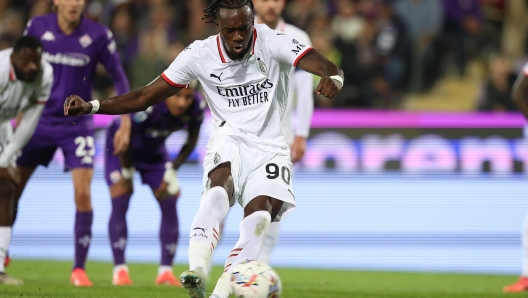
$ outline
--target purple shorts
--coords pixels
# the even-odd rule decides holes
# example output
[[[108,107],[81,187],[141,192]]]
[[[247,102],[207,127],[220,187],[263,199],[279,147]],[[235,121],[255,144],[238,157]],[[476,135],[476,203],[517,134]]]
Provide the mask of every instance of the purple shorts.
[[[47,166],[53,158],[57,148],[61,148],[64,156],[64,170],[66,171],[77,168],[93,168],[93,163],[95,152],[95,148],[94,135],[95,131],[91,121],[84,121],[74,125],[69,123],[58,125],[52,125],[44,123],[40,121],[31,139],[23,149],[21,155],[17,161],[17,165],[23,167],[36,167],[40,165]]]
[[[170,160],[165,150],[163,150],[166,154],[158,154],[154,155],[149,152],[142,152],[134,151],[132,146],[132,161],[136,171],[140,173],[143,184],[147,184],[153,190],[157,189],[161,184],[165,170],[165,163]],[[108,185],[110,186],[118,182],[121,177],[121,165],[119,159],[119,157],[113,154],[114,149],[113,144],[114,131],[108,130],[105,148],[105,178]],[[142,161],[136,156],[141,156]]]

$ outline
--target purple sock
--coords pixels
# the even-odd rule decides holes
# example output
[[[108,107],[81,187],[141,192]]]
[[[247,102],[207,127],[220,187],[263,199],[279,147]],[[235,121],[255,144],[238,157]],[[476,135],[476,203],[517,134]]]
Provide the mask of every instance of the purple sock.
[[[171,266],[175,255],[178,238],[179,234],[178,219],[176,211],[176,203],[177,197],[169,197],[159,203],[160,205],[162,216],[160,228],[161,254],[161,266]]]
[[[75,224],[74,232],[75,242],[75,260],[74,269],[79,268],[85,269],[84,268],[88,252],[92,234],[91,229],[93,218],[93,211],[85,212],[76,211]]]
[[[128,232],[127,229],[126,214],[130,201],[131,195],[121,195],[116,198],[112,199],[112,209],[111,214],[108,225],[108,229],[110,238],[110,242],[114,260],[115,265],[125,264],[125,252],[127,241]]]

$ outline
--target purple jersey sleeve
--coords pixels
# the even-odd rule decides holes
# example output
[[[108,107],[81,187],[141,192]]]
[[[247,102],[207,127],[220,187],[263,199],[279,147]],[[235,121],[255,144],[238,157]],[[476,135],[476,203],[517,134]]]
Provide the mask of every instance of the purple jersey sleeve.
[[[102,46],[101,55],[99,60],[105,67],[109,75],[113,81],[116,92],[119,95],[124,94],[130,91],[129,83],[121,63],[120,58],[116,50],[117,47],[115,41],[114,41],[112,32],[106,27],[107,35]]]

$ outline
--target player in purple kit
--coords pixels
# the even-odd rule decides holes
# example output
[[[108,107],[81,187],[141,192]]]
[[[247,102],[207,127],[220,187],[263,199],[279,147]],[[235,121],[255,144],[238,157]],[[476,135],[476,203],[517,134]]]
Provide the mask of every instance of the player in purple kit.
[[[77,286],[92,286],[85,272],[84,267],[91,239],[91,228],[93,216],[90,192],[90,186],[93,173],[93,157],[95,153],[93,118],[88,114],[69,119],[63,117],[63,100],[72,94],[82,94],[87,98],[91,98],[97,63],[103,64],[111,77],[118,95],[129,91],[129,85],[121,64],[111,32],[108,28],[82,17],[85,4],[85,0],[53,0],[56,12],[31,19],[26,27],[26,34],[36,37],[41,40],[44,50],[42,57],[52,65],[54,70],[54,79],[51,95],[32,138],[23,150],[22,155],[17,161],[20,171],[21,182],[17,194],[19,199],[26,183],[38,165],[48,166],[57,148],[61,148],[65,158],[65,170],[71,171],[75,192],[76,213],[75,218],[75,262],[71,276],[71,282]]]
[[[105,157],[105,177],[110,189],[112,200],[112,210],[108,226],[112,250],[114,258],[113,285],[132,285],[125,259],[125,251],[127,240],[127,229],[126,214],[133,190],[132,179],[136,169],[141,174],[142,182],[151,188],[160,206],[161,212],[161,221],[159,233],[161,248],[161,260],[155,284],[162,285],[182,286],[179,280],[173,275],[172,268],[178,237],[178,220],[176,210],[176,202],[180,192],[176,172],[196,147],[202,121],[205,104],[197,94],[193,93],[193,88],[188,88],[175,95],[151,107],[145,111],[136,113],[113,121],[108,129]],[[165,140],[173,132],[184,128],[188,130],[187,142],[182,147],[177,157],[171,163],[165,145]],[[130,143],[127,149],[121,152],[116,151],[116,132],[124,126],[130,136]]]

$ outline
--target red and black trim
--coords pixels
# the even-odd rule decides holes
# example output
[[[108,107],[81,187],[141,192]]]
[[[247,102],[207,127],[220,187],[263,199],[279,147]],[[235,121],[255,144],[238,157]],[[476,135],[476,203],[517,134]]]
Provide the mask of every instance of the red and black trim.
[[[221,48],[221,46],[220,35],[217,35],[217,46],[218,50],[222,63],[226,63],[226,61],[224,57],[223,52]]]
[[[179,84],[175,83],[168,78],[163,72],[161,75],[161,76],[166,83],[174,87],[181,88],[188,88],[189,84]]]
[[[220,36],[218,33],[217,38],[217,47],[222,63],[227,63],[222,48],[223,46],[221,42]],[[257,31],[254,27],[253,29],[253,40],[252,51],[252,55],[254,55],[255,51],[255,46],[257,38]]]
[[[16,75],[12,66],[10,68],[9,74],[9,78],[11,81],[15,81],[16,79]]]
[[[297,67],[297,65],[301,58],[305,56],[309,51],[314,50],[312,49],[314,48],[310,47],[308,48],[301,54],[296,58],[293,64],[294,67]]]

